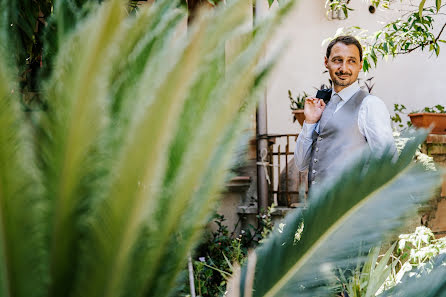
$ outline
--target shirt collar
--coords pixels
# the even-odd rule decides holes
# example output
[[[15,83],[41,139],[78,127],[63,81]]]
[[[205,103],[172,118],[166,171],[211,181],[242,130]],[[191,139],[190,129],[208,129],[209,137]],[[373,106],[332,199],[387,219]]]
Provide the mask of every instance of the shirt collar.
[[[332,93],[332,97],[336,94],[338,94],[343,101],[347,102],[356,92],[360,90],[360,87],[358,82],[356,80],[356,82],[345,88],[338,93],[335,92],[334,87]]]

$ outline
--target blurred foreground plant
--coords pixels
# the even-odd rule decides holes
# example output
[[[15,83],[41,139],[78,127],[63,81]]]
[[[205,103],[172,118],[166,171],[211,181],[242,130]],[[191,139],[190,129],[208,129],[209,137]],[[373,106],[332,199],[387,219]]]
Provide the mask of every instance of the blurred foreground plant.
[[[393,161],[393,153],[390,151],[378,156],[366,151],[342,175],[310,192],[308,209],[295,211],[286,217],[283,230],[276,230],[266,242],[252,253],[243,267],[234,276],[230,285],[229,296],[332,296],[336,280],[334,272],[340,269],[344,271],[357,261],[359,248],[363,251],[369,250],[400,226],[406,217],[414,215],[417,207],[427,201],[439,185],[441,173],[437,171],[425,171],[421,165],[412,162],[413,156],[418,146],[427,134],[418,132],[406,144],[397,161]],[[433,293],[445,286],[445,278],[431,283]],[[295,234],[303,220],[305,224],[298,242],[294,242]],[[409,292],[405,296],[421,296]]]
[[[70,30],[62,31],[66,16],[61,13],[53,21],[58,29],[52,71],[41,94],[48,106],[47,111],[31,114],[32,130],[19,108],[17,85],[10,79],[16,71],[8,69],[15,59],[6,57],[7,49],[1,54],[0,72],[0,296],[81,296],[85,297],[142,296],[169,296],[175,294],[176,283],[189,253],[202,233],[202,227],[208,220],[231,164],[231,155],[239,134],[246,122],[246,114],[252,111],[257,93],[273,63],[259,63],[261,55],[277,24],[293,3],[283,5],[275,14],[255,26],[254,33],[246,29],[246,1],[233,1],[207,15],[198,16],[193,27],[182,31],[180,21],[186,17],[175,1],[160,1],[129,16],[124,1],[110,0],[84,11],[87,15]],[[222,56],[225,41],[242,33],[251,36],[225,66]],[[9,26],[1,26],[3,38]]]
[[[383,286],[385,282],[389,277],[397,262],[397,261],[392,258],[392,254],[395,247],[394,243],[387,251],[384,255],[379,255],[380,247],[374,247],[369,253],[365,262],[363,263],[359,262],[354,270],[348,270],[345,272],[341,271],[339,272],[340,278],[340,282],[342,286],[339,291],[344,292],[346,291],[349,297],[371,297],[376,295]]]

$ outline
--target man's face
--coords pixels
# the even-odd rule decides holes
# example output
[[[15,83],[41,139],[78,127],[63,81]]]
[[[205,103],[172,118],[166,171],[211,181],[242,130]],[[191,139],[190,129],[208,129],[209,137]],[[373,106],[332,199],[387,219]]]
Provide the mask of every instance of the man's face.
[[[362,68],[362,61],[360,61],[360,55],[359,50],[354,44],[347,45],[343,43],[339,42],[332,47],[331,52],[329,58],[325,57],[325,65],[328,70],[334,85],[335,91],[338,92],[354,83],[357,79],[359,73]]]

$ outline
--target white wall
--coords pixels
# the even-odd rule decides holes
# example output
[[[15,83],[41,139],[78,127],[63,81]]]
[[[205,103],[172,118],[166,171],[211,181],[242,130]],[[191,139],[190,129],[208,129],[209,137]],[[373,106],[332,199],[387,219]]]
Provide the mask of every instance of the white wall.
[[[273,45],[281,44],[279,40],[288,40],[288,46],[268,84],[268,133],[295,133],[300,131],[300,127],[297,121],[293,124],[286,90],[291,89],[294,95],[302,91],[315,93],[314,87],[328,81],[328,74],[321,74],[325,69],[323,63],[326,47],[321,45],[323,40],[335,34],[337,28],[357,25],[372,32],[376,31],[383,25],[378,22],[385,22],[394,18],[396,12],[378,11],[371,15],[368,10],[368,1],[351,1],[355,11],[350,12],[349,18],[343,21],[335,20],[329,21],[325,15],[325,0],[301,0],[297,7],[279,30],[277,39]],[[369,73],[368,77],[374,76],[375,87],[372,92],[385,102],[391,114],[393,114],[393,104],[398,103],[406,105],[410,111],[437,104],[446,105],[446,47],[443,43],[439,58],[433,56],[428,52],[413,53],[385,61],[379,60],[377,68]],[[446,31],[443,37],[446,39]]]

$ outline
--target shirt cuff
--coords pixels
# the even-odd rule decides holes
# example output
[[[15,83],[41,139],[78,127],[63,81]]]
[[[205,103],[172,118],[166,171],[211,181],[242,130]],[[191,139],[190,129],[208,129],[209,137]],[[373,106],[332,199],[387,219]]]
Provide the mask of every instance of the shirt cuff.
[[[306,138],[308,139],[312,139],[312,135],[314,130],[315,130],[317,123],[311,124],[304,122],[302,128],[301,134]]]

